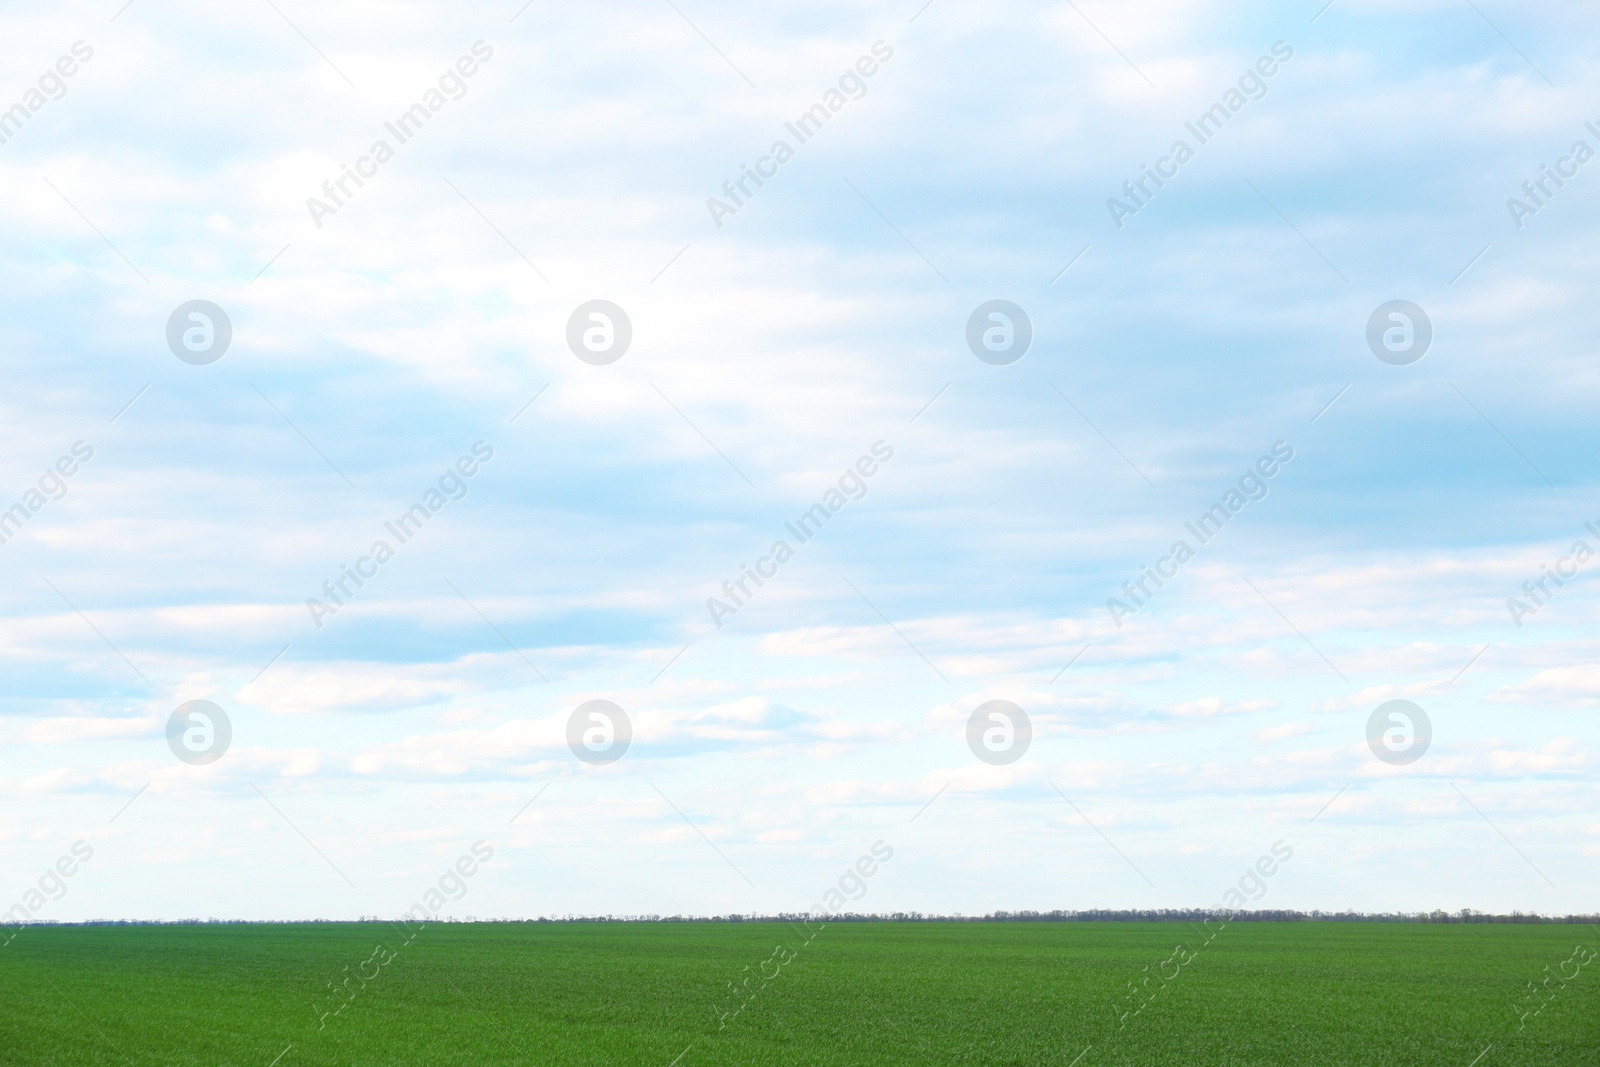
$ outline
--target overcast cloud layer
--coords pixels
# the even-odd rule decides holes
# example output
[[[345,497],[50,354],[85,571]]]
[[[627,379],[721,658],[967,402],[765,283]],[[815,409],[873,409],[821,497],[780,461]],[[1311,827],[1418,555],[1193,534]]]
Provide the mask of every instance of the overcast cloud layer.
[[[648,0],[605,5],[70,0],[6,13],[0,72],[0,254],[0,509],[20,505],[0,547],[0,909],[22,899],[79,839],[94,852],[34,918],[344,917],[405,911],[474,840],[495,853],[448,913],[466,917],[800,910],[879,839],[895,850],[857,909],[930,911],[1211,905],[1276,840],[1294,850],[1256,907],[1584,911],[1599,855],[1600,559],[1594,486],[1600,110],[1595,6],[1438,2],[760,4]],[[1034,336],[1019,362],[991,366],[968,349],[968,317],[995,298],[1024,308]],[[168,316],[188,300],[214,301],[233,325],[223,359],[193,366],[168,349]],[[568,348],[568,316],[596,298],[625,309],[633,339],[617,362],[592,366]],[[226,710],[233,740],[214,764],[178,760],[166,736],[174,708],[203,698]],[[1368,347],[1368,317],[1389,300],[1414,301],[1432,323],[1425,357],[1393,366]],[[999,698],[1027,711],[1033,740],[1014,763],[980,761],[966,741],[974,708]],[[568,718],[594,698],[625,709],[634,735],[621,760],[597,766],[568,746]],[[1368,746],[1369,719],[1394,698],[1425,709],[1433,736],[1420,760],[1393,764]],[[1204,545],[1186,527],[1244,480],[1248,499]],[[796,551],[747,598],[726,592],[782,538]],[[832,491],[849,497],[805,545],[785,528]],[[441,504],[403,545],[385,528],[433,490]],[[1127,592],[1182,539],[1194,552],[1163,585]],[[428,118],[403,144],[387,126],[420,102]],[[356,565],[377,571],[336,601],[323,589]],[[829,117],[802,142],[788,127],[818,103]],[[1189,126],[1219,102],[1227,117],[1202,143]],[[383,539],[394,558],[358,564]]]

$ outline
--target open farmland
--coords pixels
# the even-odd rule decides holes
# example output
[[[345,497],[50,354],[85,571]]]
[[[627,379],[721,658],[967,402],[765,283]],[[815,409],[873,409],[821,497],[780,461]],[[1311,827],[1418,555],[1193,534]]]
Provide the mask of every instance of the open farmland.
[[[329,1064],[897,1064],[1242,1064],[1567,1065],[1600,1063],[1600,968],[1591,964],[1600,933],[1586,925],[1467,925],[1233,922],[1214,933],[1183,923],[833,923],[812,933],[785,923],[432,924],[406,932],[387,923],[24,928],[0,953],[0,1062],[8,1064],[268,1065]],[[1529,999],[1528,984],[1561,973],[1541,1000]]]

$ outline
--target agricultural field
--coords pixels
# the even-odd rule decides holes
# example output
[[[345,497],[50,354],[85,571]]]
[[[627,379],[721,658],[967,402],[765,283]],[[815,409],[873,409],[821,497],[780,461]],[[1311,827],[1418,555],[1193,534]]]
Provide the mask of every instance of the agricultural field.
[[[633,1064],[688,1067],[716,1064],[1107,1064],[1600,1065],[1600,931],[1584,925],[1465,925],[1235,922],[1208,928],[1181,923],[835,923],[810,929],[785,923],[431,924],[409,930],[382,923],[23,928],[0,952],[0,1064],[277,1065]]]

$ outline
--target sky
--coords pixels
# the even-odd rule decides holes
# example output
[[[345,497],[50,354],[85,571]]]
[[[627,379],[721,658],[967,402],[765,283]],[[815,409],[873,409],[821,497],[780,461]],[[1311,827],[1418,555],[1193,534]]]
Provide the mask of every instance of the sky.
[[[855,911],[1215,907],[1265,855],[1276,873],[1248,881],[1248,908],[1583,912],[1599,856],[1600,531],[1594,476],[1600,115],[1595,6],[1408,0],[817,4],[628,0],[609,5],[70,0],[10,9],[0,41],[0,509],[0,909],[30,920],[391,917],[419,905],[454,918]]]

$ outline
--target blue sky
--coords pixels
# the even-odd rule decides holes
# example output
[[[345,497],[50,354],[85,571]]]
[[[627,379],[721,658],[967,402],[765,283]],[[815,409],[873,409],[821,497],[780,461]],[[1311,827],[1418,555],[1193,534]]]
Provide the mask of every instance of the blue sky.
[[[94,454],[0,551],[0,849],[12,902],[79,839],[95,854],[36,918],[398,915],[475,839],[496,852],[451,914],[716,913],[803,909],[877,839],[896,849],[859,908],[922,911],[1210,905],[1275,840],[1296,850],[1260,907],[1578,911],[1600,844],[1596,789],[1596,597],[1586,568],[1517,627],[1505,602],[1600,520],[1593,480],[1595,160],[1517,226],[1506,203],[1600,124],[1592,10],[1446,2],[836,5],[450,5],[73,3],[7,14],[0,109],[20,100],[80,40],[94,52],[0,149],[3,287],[0,505],[11,506],[81,440]],[[894,457],[737,615],[714,627],[705,604],[880,440]],[[1295,458],[1137,614],[1113,625],[1106,604],[1279,441]],[[314,626],[306,603],[479,441],[494,457],[335,615]],[[1106,204],[1277,45],[1293,57],[1120,229]],[[879,41],[893,57],[720,228],[706,206]],[[479,43],[491,53],[451,99],[320,227],[306,204]],[[967,316],[997,297],[1024,307],[1035,337],[1021,361],[993,367],[966,349]],[[1013,700],[1034,723],[1024,757],[992,767],[966,748],[966,719],[987,699]],[[594,767],[567,748],[567,718],[587,699],[614,700],[634,723],[625,757]],[[620,361],[594,367],[567,349],[567,317],[594,298],[625,308],[634,338]],[[1434,339],[1421,361],[1394,367],[1366,347],[1368,315],[1395,298],[1425,309]],[[167,317],[196,298],[221,305],[234,329],[223,359],[194,367],[167,350]],[[194,767],[167,749],[168,716],[195,698],[224,707],[234,736],[223,759]],[[1390,698],[1424,707],[1434,736],[1421,760],[1393,767],[1367,747],[1367,719]]]

